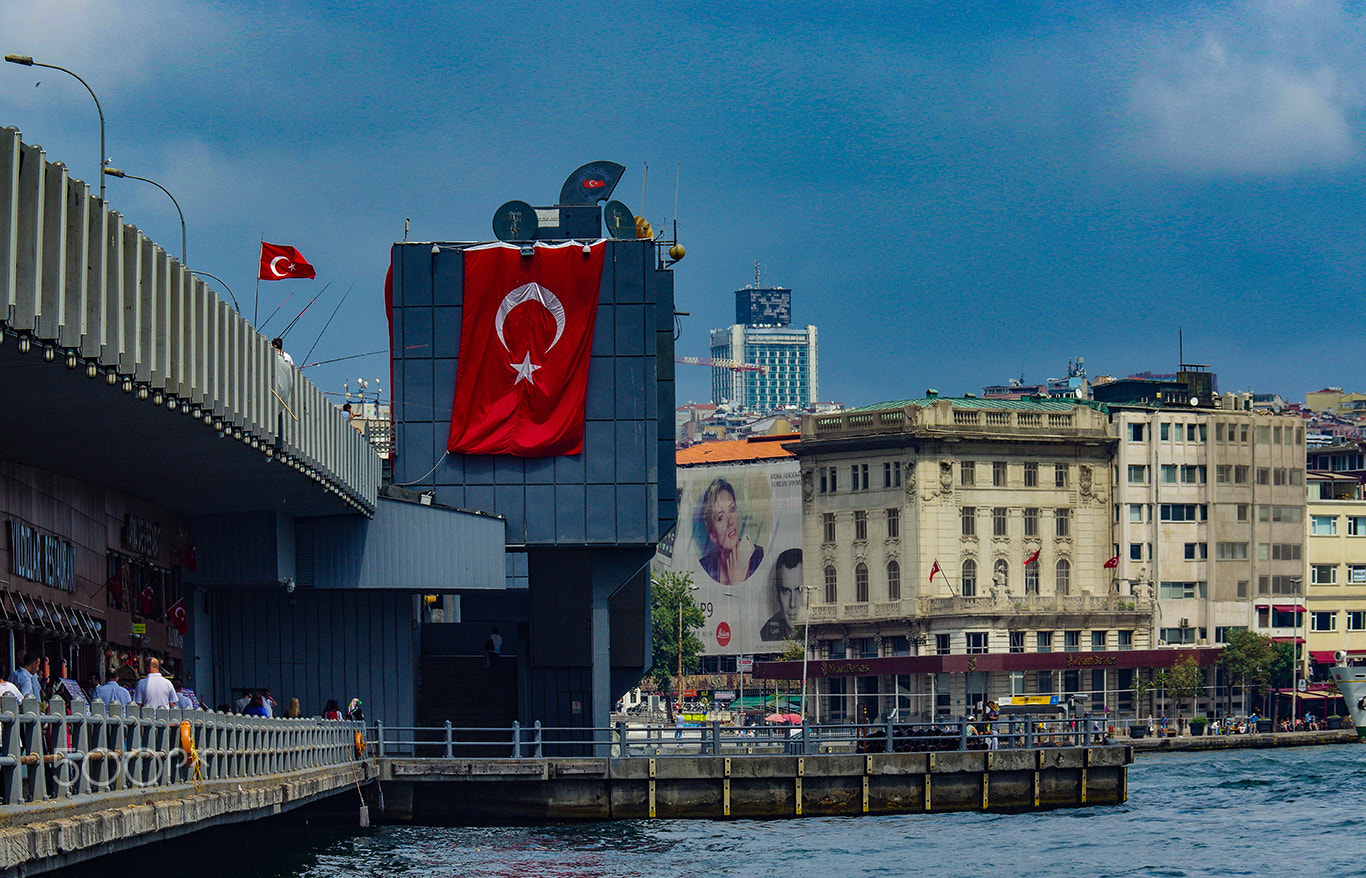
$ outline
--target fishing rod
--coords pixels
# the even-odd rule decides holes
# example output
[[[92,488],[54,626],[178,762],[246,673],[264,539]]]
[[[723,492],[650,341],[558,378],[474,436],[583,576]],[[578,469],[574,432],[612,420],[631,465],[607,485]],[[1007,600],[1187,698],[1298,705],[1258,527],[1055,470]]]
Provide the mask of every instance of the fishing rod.
[[[324,360],[306,364],[300,368],[308,368],[314,366],[344,361],[352,359],[380,354],[389,352],[387,348],[375,351]],[[406,346],[403,350],[410,350],[428,347],[424,344]]]
[[[287,334],[297,323],[311,306],[330,286],[330,281],[307,303],[304,309],[280,332],[279,337],[284,338]]]
[[[286,297],[268,317],[266,321],[257,328],[258,332],[264,335],[265,326],[268,325],[273,318],[284,306],[292,298],[293,290]]]
[[[333,313],[325,324],[322,330],[313,344],[302,359],[307,360],[323,336],[348,296],[350,292],[354,289],[355,282],[353,282],[335,308]]]

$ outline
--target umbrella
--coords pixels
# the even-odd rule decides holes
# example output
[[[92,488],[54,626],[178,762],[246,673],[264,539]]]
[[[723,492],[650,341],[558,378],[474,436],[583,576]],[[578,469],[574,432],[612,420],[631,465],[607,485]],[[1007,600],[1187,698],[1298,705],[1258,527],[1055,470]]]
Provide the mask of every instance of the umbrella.
[[[788,723],[799,724],[803,721],[801,715],[794,713],[775,713],[769,715],[765,718],[767,722],[774,723]]]

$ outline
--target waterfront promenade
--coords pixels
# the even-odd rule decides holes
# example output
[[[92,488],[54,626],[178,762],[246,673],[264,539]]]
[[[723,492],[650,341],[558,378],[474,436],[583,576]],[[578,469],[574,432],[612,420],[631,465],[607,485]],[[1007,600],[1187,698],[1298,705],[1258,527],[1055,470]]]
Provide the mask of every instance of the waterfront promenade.
[[[1135,754],[1170,751],[1191,752],[1243,749],[1261,749],[1361,743],[1360,739],[1355,729],[1349,727],[1335,730],[1218,735],[1159,737],[1147,737],[1135,739],[1122,738],[1133,750]]]

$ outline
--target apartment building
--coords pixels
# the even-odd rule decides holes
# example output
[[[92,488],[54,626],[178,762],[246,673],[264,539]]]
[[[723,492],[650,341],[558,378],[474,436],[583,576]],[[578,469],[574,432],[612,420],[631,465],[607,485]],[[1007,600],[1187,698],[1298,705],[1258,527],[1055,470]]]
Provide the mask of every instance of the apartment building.
[[[1299,635],[1307,640],[1307,654],[1310,662],[1304,669],[1310,681],[1326,681],[1336,651],[1343,650],[1356,656],[1366,655],[1366,500],[1361,483],[1354,477],[1333,473],[1311,471],[1308,475],[1306,545],[1306,563],[1309,574],[1305,598],[1306,614],[1300,621]]]

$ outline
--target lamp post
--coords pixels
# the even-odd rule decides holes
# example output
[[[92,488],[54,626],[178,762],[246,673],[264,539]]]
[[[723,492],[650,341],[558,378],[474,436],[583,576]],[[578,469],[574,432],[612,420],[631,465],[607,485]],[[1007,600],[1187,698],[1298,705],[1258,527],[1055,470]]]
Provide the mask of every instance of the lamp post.
[[[1292,592],[1295,598],[1296,620],[1293,628],[1292,645],[1292,680],[1291,719],[1290,728],[1293,732],[1297,714],[1297,698],[1299,674],[1299,638],[1300,618],[1308,608],[1300,605],[1299,585],[1303,581],[1299,578],[1291,578]]]
[[[814,587],[810,585],[802,585],[805,595],[805,601],[803,635],[802,693],[800,703],[800,710],[804,724],[806,720],[805,704],[807,689],[807,669],[809,650],[809,636],[810,618],[809,614],[810,594]]]
[[[739,673],[740,682],[739,689],[739,702],[743,710],[744,698],[744,670],[743,665],[744,655],[742,647],[742,651],[737,660],[737,669]],[[745,630],[744,625],[743,610],[744,604],[740,596],[729,592],[723,592],[724,596],[740,601],[739,606],[739,621],[741,632]],[[743,647],[743,640],[740,645]]]
[[[679,710],[682,711],[683,697],[683,611],[685,600],[690,596],[690,592],[697,591],[699,586],[691,585],[679,596],[678,609],[678,662],[677,666],[678,672],[678,690],[677,688]],[[658,586],[658,581],[652,580],[652,584]]]
[[[183,214],[175,198],[165,187],[153,180],[147,178],[129,174],[118,168],[105,167],[102,174],[114,177],[132,179],[150,183],[163,191],[172,201],[179,215],[182,234],[182,254],[181,261],[182,265],[187,267],[186,248],[186,226]]]
[[[191,275],[201,275],[212,279],[218,282],[228,291],[233,303],[234,309],[240,313],[240,308],[233,292],[226,282],[212,274],[205,271],[197,270],[190,270]],[[182,252],[182,264],[184,264],[184,255]]]
[[[25,66],[35,66],[58,70],[74,77],[87,89],[96,105],[100,126],[100,157],[99,166],[100,170],[99,193],[100,201],[104,202],[105,190],[103,175],[107,162],[105,155],[105,123],[101,107],[97,97],[87,82],[74,72],[60,66],[36,62],[31,56],[11,54],[5,56],[5,61]]]

